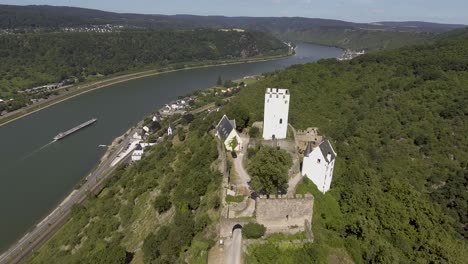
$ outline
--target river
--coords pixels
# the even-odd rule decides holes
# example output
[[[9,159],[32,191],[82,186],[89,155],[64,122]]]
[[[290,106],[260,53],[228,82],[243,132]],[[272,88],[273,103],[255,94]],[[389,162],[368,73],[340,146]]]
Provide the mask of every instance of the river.
[[[0,127],[0,253],[22,236],[58,205],[85,176],[91,171],[105,152],[104,148],[98,148],[100,144],[110,144],[114,138],[122,134],[146,115],[158,109],[168,102],[182,95],[188,94],[195,90],[214,86],[219,75],[223,80],[240,78],[247,75],[252,75],[281,69],[294,64],[312,62],[322,58],[338,57],[342,52],[340,49],[302,43],[297,46],[296,55],[278,60],[203,68],[168,73],[120,83],[87,93],[50,107]],[[55,135],[94,117],[99,118],[97,123],[70,136],[63,140],[47,145]]]

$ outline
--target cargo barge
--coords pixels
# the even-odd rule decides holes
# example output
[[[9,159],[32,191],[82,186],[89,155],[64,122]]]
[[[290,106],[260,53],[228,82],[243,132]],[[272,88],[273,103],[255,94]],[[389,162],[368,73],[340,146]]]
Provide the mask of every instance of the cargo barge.
[[[79,130],[88,126],[95,123],[98,120],[95,118],[92,119],[87,121],[71,129],[64,132],[62,132],[57,135],[53,138],[55,142],[56,141],[62,139],[67,136],[76,132]]]

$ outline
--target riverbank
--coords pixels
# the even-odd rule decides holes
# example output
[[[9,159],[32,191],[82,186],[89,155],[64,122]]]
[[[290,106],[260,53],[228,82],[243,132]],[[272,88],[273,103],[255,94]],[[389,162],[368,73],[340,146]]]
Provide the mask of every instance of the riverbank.
[[[219,61],[210,63],[205,65],[187,64],[184,68],[176,69],[172,67],[148,70],[132,73],[128,73],[89,83],[72,86],[58,90],[60,94],[52,98],[44,100],[34,104],[6,114],[0,117],[0,127],[14,121],[39,111],[77,96],[112,85],[124,82],[141,78],[179,71],[203,68],[247,63],[251,63],[281,59],[286,57],[293,56],[292,52],[284,55],[269,56],[257,58],[241,59],[242,60]]]

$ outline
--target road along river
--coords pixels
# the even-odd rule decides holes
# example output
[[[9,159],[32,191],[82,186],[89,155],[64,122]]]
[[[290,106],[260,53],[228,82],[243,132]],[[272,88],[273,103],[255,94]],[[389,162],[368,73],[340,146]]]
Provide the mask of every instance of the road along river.
[[[30,230],[55,208],[92,169],[98,162],[106,150],[97,146],[101,144],[108,145],[116,137],[122,134],[146,115],[162,107],[165,103],[196,90],[212,86],[216,83],[218,76],[225,80],[277,70],[295,64],[312,62],[322,58],[338,57],[342,53],[340,49],[309,44],[298,44],[295,56],[270,61],[211,67],[174,72],[128,81],[90,92],[55,105],[0,127],[0,254]],[[94,117],[98,119],[97,123],[78,132],[62,140],[49,144],[55,135]]]

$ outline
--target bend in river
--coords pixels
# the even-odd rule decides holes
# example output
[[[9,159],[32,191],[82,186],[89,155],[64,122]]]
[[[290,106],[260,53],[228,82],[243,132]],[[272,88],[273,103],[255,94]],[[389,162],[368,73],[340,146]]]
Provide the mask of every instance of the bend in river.
[[[247,75],[253,75],[276,70],[295,64],[312,62],[322,58],[338,57],[342,53],[340,49],[303,43],[298,45],[295,56],[269,61],[202,68],[169,73],[128,81],[90,92],[55,105],[0,127],[0,213],[0,253],[22,236],[45,216],[67,196],[78,182],[87,175],[98,162],[106,150],[97,146],[101,144],[110,144],[113,140],[139,121],[146,115],[162,107],[165,103],[198,89],[214,86],[219,75],[223,80],[240,78]],[[53,144],[47,145],[55,135],[86,121],[94,117],[99,118],[97,123]]]

